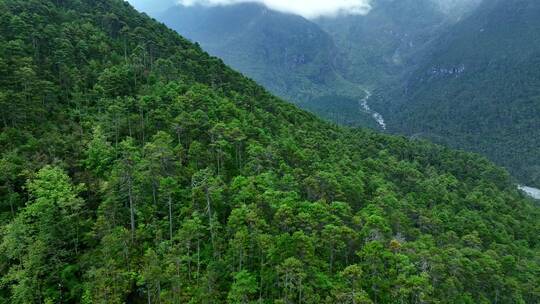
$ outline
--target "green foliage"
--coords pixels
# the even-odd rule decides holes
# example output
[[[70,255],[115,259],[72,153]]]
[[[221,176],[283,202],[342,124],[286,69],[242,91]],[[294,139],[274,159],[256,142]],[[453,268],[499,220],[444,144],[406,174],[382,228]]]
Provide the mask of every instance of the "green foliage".
[[[461,16],[455,6],[452,10],[453,15],[442,11],[435,2],[442,2],[451,5],[459,2],[466,3],[475,1],[402,0],[398,1],[386,0],[378,0],[371,3],[372,9],[366,16],[351,15],[338,18],[321,18],[316,21],[319,26],[333,37],[338,49],[342,51],[345,57],[341,74],[347,80],[367,86],[382,87],[382,86],[391,88],[402,82],[403,76],[416,66],[418,58],[429,45],[432,39],[445,32]]]
[[[0,211],[3,222],[0,237],[0,301],[11,303],[486,303],[539,303],[539,209],[517,191],[507,173],[480,157],[418,141],[333,126],[280,100],[161,25],[138,13],[122,0],[84,0],[44,1],[0,0],[0,58],[8,72],[0,74],[0,88],[14,110],[2,111],[5,121],[0,130]],[[20,67],[32,68],[26,83],[17,77]]]
[[[258,4],[246,3],[224,6],[192,6],[172,5],[162,13],[139,3],[139,7],[187,38],[197,42],[211,54],[223,59],[226,63],[262,84],[273,93],[293,102],[300,107],[338,124],[350,126],[360,126],[380,129],[370,114],[359,109],[359,100],[364,96],[361,87],[377,88],[383,86],[393,88],[402,82],[403,76],[416,67],[419,56],[434,38],[442,33],[476,5],[477,0],[455,1],[423,0],[377,0],[370,3],[372,8],[367,15],[341,15],[337,18],[323,17],[308,20],[297,15],[278,12]]]
[[[250,297],[256,294],[258,287],[255,277],[245,270],[238,273],[234,276],[234,282],[232,285],[228,295],[228,303],[250,303]]]
[[[224,62],[260,83],[271,92],[296,104],[300,107],[317,114],[328,120],[345,125],[354,126],[362,125],[377,128],[370,116],[359,109],[359,101],[363,96],[363,91],[355,84],[342,77],[346,66],[344,56],[348,49],[344,47],[338,48],[332,36],[326,32],[313,20],[308,20],[300,16],[271,10],[259,4],[249,3],[241,3],[236,5],[212,7],[206,6],[172,6],[163,13],[155,14],[156,18],[182,35],[201,44],[203,48],[211,54],[223,59]]]
[[[454,147],[483,154],[495,162],[505,167],[522,183],[540,187],[540,144],[538,131],[540,127],[540,93],[538,82],[540,75],[540,39],[538,35],[540,28],[540,6],[537,1],[525,0],[498,1],[484,1],[480,8],[435,40],[430,48],[430,55],[421,60],[419,66],[408,79],[406,87],[394,91],[380,102],[379,107],[393,123],[389,125],[392,130],[427,139]]]
[[[2,253],[9,265],[2,279],[3,286],[9,286],[11,290],[11,303],[24,303],[70,301],[76,300],[80,294],[79,267],[76,260],[83,244],[81,234],[85,228],[83,216],[83,201],[77,195],[81,191],[80,187],[73,187],[69,178],[62,170],[54,167],[46,166],[38,172],[36,177],[26,185],[31,199],[13,221],[3,228],[4,233],[0,247]]]

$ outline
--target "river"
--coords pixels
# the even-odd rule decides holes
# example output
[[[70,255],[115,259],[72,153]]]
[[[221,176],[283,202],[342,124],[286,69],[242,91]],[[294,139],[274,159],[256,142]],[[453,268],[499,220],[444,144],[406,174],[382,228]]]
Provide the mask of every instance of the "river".
[[[526,186],[519,185],[521,186],[518,186],[519,189],[531,197],[535,199],[540,200],[540,189],[535,188]]]
[[[362,89],[365,93],[365,97],[360,100],[361,110],[366,112],[371,115],[380,127],[384,130],[386,130],[386,123],[383,116],[379,113],[371,109],[368,102],[372,95],[372,93],[366,89]],[[531,197],[535,199],[540,200],[540,189],[535,188],[521,185],[517,187],[526,194]]]
[[[383,116],[379,113],[371,109],[368,102],[372,95],[372,93],[365,89],[361,89],[366,93],[365,97],[360,100],[360,103],[361,109],[369,114],[371,114],[373,118],[377,123],[383,130],[386,130],[386,123]]]

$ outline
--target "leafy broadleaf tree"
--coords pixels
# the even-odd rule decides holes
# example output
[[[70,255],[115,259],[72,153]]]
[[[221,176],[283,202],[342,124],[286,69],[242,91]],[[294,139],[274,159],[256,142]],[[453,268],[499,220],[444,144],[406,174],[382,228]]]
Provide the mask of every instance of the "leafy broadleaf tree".
[[[2,254],[10,260],[12,266],[6,269],[6,274],[2,279],[2,284],[11,284],[12,292],[11,303],[59,302],[70,301],[79,297],[80,286],[77,286],[78,266],[75,258],[81,249],[82,239],[86,223],[82,208],[84,201],[78,196],[83,186],[73,186],[69,177],[62,169],[56,167],[48,166],[41,169],[32,180],[28,181],[27,185],[30,195],[30,200],[13,221],[4,228],[4,235],[1,245]]]
[[[258,285],[254,276],[245,270],[244,270],[239,272],[234,275],[234,281],[230,290],[227,298],[229,303],[242,304],[246,304],[252,302],[251,298],[256,294],[258,289]]]

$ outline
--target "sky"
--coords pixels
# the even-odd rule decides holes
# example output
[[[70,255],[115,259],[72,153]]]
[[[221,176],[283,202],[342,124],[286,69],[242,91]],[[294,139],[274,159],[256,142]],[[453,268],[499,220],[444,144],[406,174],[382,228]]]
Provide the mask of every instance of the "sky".
[[[368,13],[371,8],[370,4],[372,0],[177,0],[176,2],[185,6],[200,5],[210,6],[229,5],[243,3],[261,3],[271,9],[282,12],[300,15],[306,18],[311,19],[324,16],[333,16],[347,14],[359,14],[363,15]],[[137,8],[147,11],[152,10],[157,11],[162,6],[174,4],[174,0],[128,0]],[[169,7],[162,7],[164,9]]]
[[[258,3],[263,4],[271,9],[282,12],[300,15],[308,19],[314,19],[320,17],[329,17],[341,15],[363,15],[368,14],[371,9],[372,5],[376,0],[127,0],[139,10],[149,13],[151,15],[161,12],[177,4],[188,6],[198,5],[209,6],[217,6],[232,5],[242,3]],[[440,10],[446,13],[457,13],[459,14],[468,10],[479,4],[483,0],[431,0],[439,6]]]
[[[199,4],[202,5],[226,5],[250,2],[254,2],[263,4],[269,8],[278,11],[300,15],[308,19],[324,16],[333,16],[341,14],[367,14],[371,8],[370,3],[371,0],[180,0],[179,3],[187,6]]]

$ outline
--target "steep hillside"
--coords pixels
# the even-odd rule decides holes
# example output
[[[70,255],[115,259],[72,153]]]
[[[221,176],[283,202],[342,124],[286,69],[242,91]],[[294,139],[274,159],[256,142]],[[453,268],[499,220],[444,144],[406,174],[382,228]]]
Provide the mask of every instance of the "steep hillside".
[[[407,0],[403,1],[383,0],[373,1],[373,8],[367,16],[345,16],[338,18],[331,17],[318,19],[316,22],[335,39],[336,43],[341,51],[347,54],[347,68],[344,74],[347,79],[375,87],[398,81],[401,75],[414,66],[414,55],[421,51],[426,44],[437,35],[443,26],[447,25],[448,19],[431,0]]]
[[[403,0],[399,1],[391,0],[374,0],[372,4],[372,10],[366,16],[349,16],[321,18],[315,21],[335,39],[338,49],[346,55],[344,77],[355,83],[360,83],[374,88],[391,87],[401,83],[405,75],[414,70],[433,40],[461,18],[467,15],[477,7],[479,0]]]
[[[164,13],[157,14],[156,18],[190,39],[200,43],[203,48],[245,74],[262,84],[272,92],[291,101],[300,106],[336,123],[352,126],[365,126],[381,130],[369,113],[357,105],[364,96],[364,90],[385,87],[394,87],[402,81],[405,74],[413,70],[427,45],[442,31],[471,9],[478,0],[460,0],[452,2],[433,0],[410,0],[404,1],[378,0],[371,3],[373,8],[367,16],[346,16],[321,18],[314,20],[307,20],[299,16],[277,12],[257,4],[241,4],[225,6],[175,6]]]
[[[345,81],[341,75],[343,68],[343,57],[336,47],[332,38],[315,24],[299,16],[277,12],[256,4],[237,4],[239,5],[209,7],[205,6],[175,6],[157,17],[158,19],[188,38],[201,44],[210,54],[220,57],[228,64],[254,79],[276,94],[328,118],[333,118],[346,123],[358,123],[370,117],[359,111],[358,100],[362,98],[363,92],[357,86]],[[352,114],[349,108],[354,108]]]
[[[410,79],[405,89],[405,98],[401,98],[403,91],[399,91],[391,100],[401,100],[398,106],[385,113],[393,124],[393,130],[424,137],[465,149],[482,153],[498,163],[505,166],[523,182],[540,186],[540,72],[540,4],[536,1],[513,0],[485,2],[471,17],[464,20],[438,39],[431,48],[431,53]]]
[[[422,142],[333,126],[274,97],[257,84],[230,69],[166,27],[137,12],[122,0],[0,0],[0,201],[0,303],[10,303],[494,303],[539,303],[540,209],[518,192],[507,173],[480,157]]]

